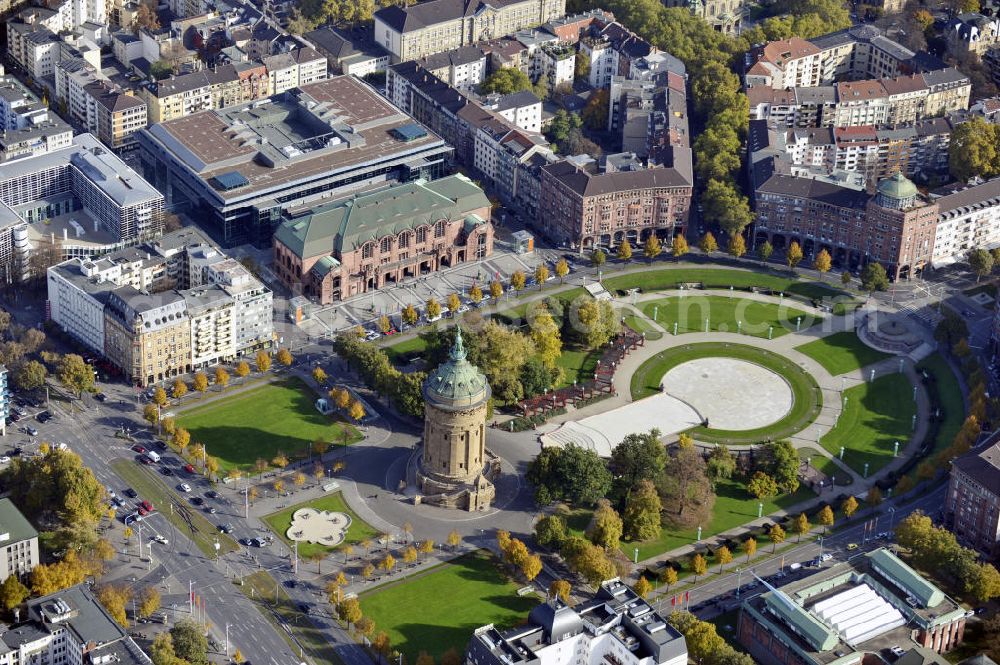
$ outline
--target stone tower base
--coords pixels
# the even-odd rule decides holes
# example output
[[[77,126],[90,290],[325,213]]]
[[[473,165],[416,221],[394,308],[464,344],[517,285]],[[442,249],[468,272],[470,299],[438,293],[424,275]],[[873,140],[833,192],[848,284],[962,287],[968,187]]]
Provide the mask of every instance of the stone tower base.
[[[417,460],[416,477],[417,485],[422,493],[421,502],[452,509],[466,510],[470,512],[487,509],[494,502],[496,490],[493,482],[500,473],[500,459],[487,451],[488,459],[482,473],[471,483],[456,482],[425,471],[422,464],[422,456]]]

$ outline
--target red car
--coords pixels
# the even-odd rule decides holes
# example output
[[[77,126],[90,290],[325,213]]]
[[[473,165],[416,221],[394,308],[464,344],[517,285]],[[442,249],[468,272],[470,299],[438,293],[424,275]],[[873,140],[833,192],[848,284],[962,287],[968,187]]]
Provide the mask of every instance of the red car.
[[[139,458],[139,462],[145,465],[149,465],[153,464],[152,460],[144,456],[140,457]]]
[[[140,506],[148,512],[152,512],[153,510],[153,505],[147,500],[143,500],[140,504]]]
[[[145,516],[147,515],[149,511],[148,511],[143,507],[140,506],[137,510],[138,514],[141,516]]]
[[[189,463],[184,466],[184,470],[190,474],[194,474],[195,473],[195,469],[192,464]]]
[[[139,445],[134,445],[136,446],[133,446],[132,450],[137,453],[142,454],[146,452],[146,450],[143,446]]]

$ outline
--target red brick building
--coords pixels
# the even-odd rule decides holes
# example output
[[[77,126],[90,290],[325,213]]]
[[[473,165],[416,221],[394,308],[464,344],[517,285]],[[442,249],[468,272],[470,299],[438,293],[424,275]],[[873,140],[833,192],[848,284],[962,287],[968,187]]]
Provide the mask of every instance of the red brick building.
[[[960,542],[983,552],[992,557],[1000,557],[1000,436],[995,436],[952,462],[946,506],[947,522]]]
[[[676,159],[671,166],[632,170],[596,172],[565,160],[541,168],[541,191],[536,226],[552,239],[568,244],[582,252],[598,246],[615,247],[627,238],[634,247],[653,234],[668,242],[677,234],[683,233],[688,221],[692,195],[692,181],[690,175],[690,151],[685,148],[675,152],[687,159]]]
[[[824,248],[830,253],[836,265],[856,269],[874,261],[882,264],[892,279],[908,278],[919,275],[932,258],[939,207],[922,199],[914,184],[899,173],[880,182],[873,197],[863,191],[837,185],[822,180],[774,174],[755,190],[756,216],[753,233],[755,245],[768,240],[777,249],[785,248],[793,241],[800,243],[807,260]]]
[[[490,256],[493,249],[493,229],[490,219],[491,204],[482,190],[465,176],[459,174],[429,182],[419,180],[329,204],[286,219],[274,233],[274,266],[276,274],[286,287],[318,299],[321,304],[328,304],[424,274]]]

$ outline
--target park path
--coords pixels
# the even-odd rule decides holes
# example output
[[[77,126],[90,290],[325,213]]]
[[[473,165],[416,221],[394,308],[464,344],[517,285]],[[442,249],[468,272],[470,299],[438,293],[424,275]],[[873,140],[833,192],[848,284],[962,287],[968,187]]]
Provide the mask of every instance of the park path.
[[[796,448],[808,447],[829,460],[851,479],[851,484],[824,488],[818,496],[694,543],[677,548],[640,562],[640,569],[645,566],[655,567],[663,562],[692,554],[695,550],[720,544],[728,539],[741,540],[754,528],[771,523],[774,519],[803,512],[830,501],[842,491],[862,496],[881,478],[903,465],[909,456],[916,453],[928,430],[930,399],[912,360],[907,357],[891,357],[837,376],[832,375],[815,360],[794,348],[845,330],[853,333],[856,320],[854,313],[835,317],[795,300],[787,301],[788,306],[825,318],[821,322],[798,332],[793,331],[771,340],[732,332],[691,332],[674,335],[642,311],[640,304],[672,296],[695,297],[690,290],[666,290],[613,299],[615,306],[629,311],[655,329],[664,333],[663,338],[645,341],[645,346],[623,358],[614,379],[614,396],[579,410],[572,410],[547,422],[539,431],[543,433],[553,430],[563,422],[577,420],[623,406],[631,402],[631,379],[638,368],[657,353],[684,345],[708,342],[726,342],[758,346],[792,360],[815,378],[823,395],[823,408],[815,421],[790,439]],[[872,379],[896,372],[903,372],[911,384],[916,387],[917,421],[911,437],[900,449],[899,456],[866,478],[825,449],[818,441],[834,428],[843,410],[844,391]],[[739,293],[737,297],[775,304],[784,304],[783,298],[757,293]],[[699,295],[731,296],[730,290],[695,291]],[[744,449],[749,446],[731,445],[732,450]]]

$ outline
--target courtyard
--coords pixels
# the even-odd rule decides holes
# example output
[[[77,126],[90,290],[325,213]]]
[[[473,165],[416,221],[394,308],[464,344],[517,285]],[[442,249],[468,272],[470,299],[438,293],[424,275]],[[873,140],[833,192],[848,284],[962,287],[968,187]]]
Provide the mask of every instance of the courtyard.
[[[362,438],[353,425],[319,413],[314,407],[315,393],[296,377],[283,380],[227,395],[206,405],[183,411],[177,416],[177,425],[190,431],[192,445],[204,443],[208,454],[219,459],[220,475],[224,476],[231,467],[252,472],[257,459],[263,459],[269,464],[276,455],[283,453],[291,460],[308,458],[311,453],[311,443],[317,439],[337,443],[354,443]]]
[[[473,630],[491,622],[501,629],[513,627],[525,621],[530,610],[541,601],[536,595],[519,596],[517,591],[521,586],[506,577],[498,560],[483,549],[456,558],[430,570],[407,579],[396,573],[397,579],[361,595],[362,613],[373,620],[377,631],[386,630],[394,647],[403,654],[406,662],[413,663],[423,650],[440,662],[442,654],[453,649],[461,656]]]

